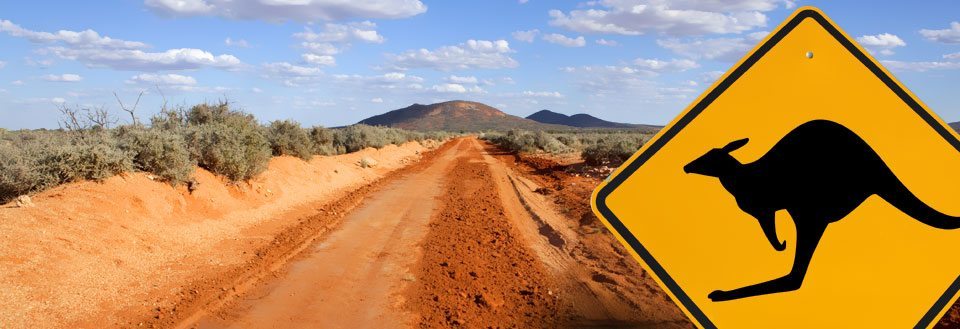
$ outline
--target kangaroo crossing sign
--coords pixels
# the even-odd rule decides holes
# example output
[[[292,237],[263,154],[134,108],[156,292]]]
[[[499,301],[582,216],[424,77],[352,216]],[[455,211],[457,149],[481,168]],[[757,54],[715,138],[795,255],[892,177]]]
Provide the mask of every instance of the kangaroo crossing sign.
[[[593,193],[594,210],[697,326],[705,328],[883,328],[932,327],[955,302],[960,284],[960,262],[955,261],[960,232],[960,141],[954,132],[818,9],[807,7],[798,10],[670,124],[642,148]]]

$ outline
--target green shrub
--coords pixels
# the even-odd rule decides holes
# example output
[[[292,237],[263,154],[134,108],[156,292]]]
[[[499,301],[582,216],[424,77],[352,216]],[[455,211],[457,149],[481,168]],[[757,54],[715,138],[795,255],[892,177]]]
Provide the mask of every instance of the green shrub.
[[[147,129],[140,127],[123,127],[118,129],[119,145],[120,149],[132,155],[133,164],[135,169],[152,173],[174,185],[188,181],[193,171],[194,163],[191,159],[184,140],[181,135],[157,128]]]
[[[612,135],[597,141],[597,143],[586,148],[582,152],[581,156],[587,164],[598,166],[603,165],[617,166],[621,164],[636,152],[644,144],[644,139],[642,135],[629,135],[621,134],[619,135]]]
[[[233,181],[239,181],[249,179],[265,170],[271,156],[270,145],[260,126],[252,115],[231,109],[226,101],[215,104],[203,104],[195,105],[183,115],[187,126],[184,130],[184,138],[191,157],[198,165],[214,173],[222,175]]]
[[[79,134],[51,133],[28,134],[19,138],[16,144],[0,144],[0,201],[8,201],[20,195],[37,192],[60,184],[82,180],[101,180],[133,169],[130,155],[117,147],[116,140],[105,131],[95,132],[87,132],[81,139]]]
[[[323,127],[317,126],[310,129],[309,137],[314,147],[314,154],[327,155],[335,155],[343,152],[337,152],[337,149],[334,145],[334,133],[329,129]]]
[[[313,142],[304,130],[300,126],[300,124],[289,120],[278,121],[271,122],[268,128],[267,135],[273,155],[289,155],[296,156],[305,160],[309,160],[312,156],[314,151]]]

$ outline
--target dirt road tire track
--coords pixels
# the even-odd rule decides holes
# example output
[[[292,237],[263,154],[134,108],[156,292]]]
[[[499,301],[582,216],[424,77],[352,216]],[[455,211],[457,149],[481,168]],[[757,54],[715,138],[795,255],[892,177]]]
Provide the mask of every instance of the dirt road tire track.
[[[209,314],[214,314],[227,308],[241,296],[267,279],[280,277],[285,269],[284,265],[313,241],[322,238],[337,228],[346,213],[358,206],[367,196],[407,173],[421,170],[435,157],[453,147],[458,141],[454,140],[432,151],[425,152],[418,163],[397,170],[384,178],[347,193],[331,202],[317,204],[316,211],[313,215],[302,218],[298,224],[285,229],[273,238],[272,242],[258,250],[243,264],[226,271],[204,274],[192,281],[185,283],[176,295],[157,297],[157,305],[170,305],[155,308],[152,313],[140,318],[134,318],[121,326],[128,327],[190,328],[197,319]]]
[[[420,315],[420,328],[557,328],[562,312],[557,293],[558,285],[539,260],[529,249],[507,216],[489,167],[483,160],[477,140],[471,140],[467,155],[458,159],[447,179],[438,209],[430,225],[430,230],[423,244],[423,253],[417,273],[418,281],[411,289],[410,308]]]

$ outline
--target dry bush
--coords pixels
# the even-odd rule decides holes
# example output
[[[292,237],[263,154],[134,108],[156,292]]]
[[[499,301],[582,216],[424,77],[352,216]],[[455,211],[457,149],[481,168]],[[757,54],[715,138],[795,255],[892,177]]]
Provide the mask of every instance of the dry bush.
[[[289,155],[296,156],[305,160],[309,160],[314,155],[314,146],[312,141],[305,130],[301,128],[300,124],[296,122],[288,120],[270,122],[270,124],[267,128],[267,137],[274,156],[285,155]]]
[[[189,181],[193,170],[194,162],[191,158],[185,142],[182,136],[171,131],[156,128],[148,129],[137,126],[126,126],[118,129],[119,148],[132,155],[132,159],[135,169],[152,173],[173,185]]]

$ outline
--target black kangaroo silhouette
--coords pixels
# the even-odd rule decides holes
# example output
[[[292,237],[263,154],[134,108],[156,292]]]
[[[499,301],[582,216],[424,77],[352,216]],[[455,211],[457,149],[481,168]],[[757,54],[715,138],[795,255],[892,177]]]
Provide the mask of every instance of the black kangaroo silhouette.
[[[728,291],[716,290],[707,296],[715,302],[796,290],[800,288],[815,250],[825,230],[830,223],[843,219],[871,195],[877,195],[904,213],[925,224],[940,229],[960,229],[960,218],[943,214],[922,202],[900,181],[870,146],[851,130],[835,122],[824,120],[815,120],[803,124],[791,131],[755,162],[742,164],[728,153],[744,146],[749,139],[743,139],[732,142],[722,148],[713,149],[683,167],[685,172],[719,178],[721,184],[735,199],[741,210],[757,219],[766,238],[776,251],[784,251],[787,242],[778,240],[775,225],[775,211],[787,210],[796,225],[797,238],[794,260],[790,273],[782,277]]]

